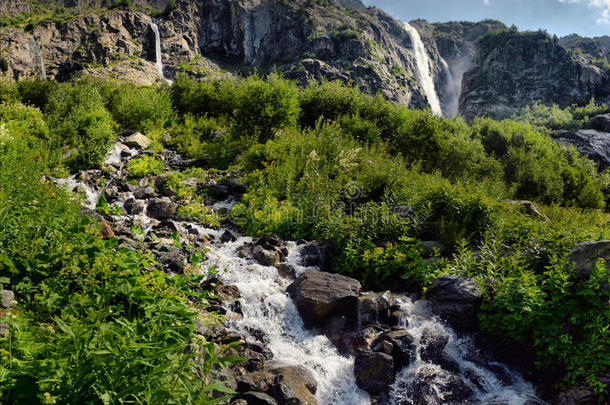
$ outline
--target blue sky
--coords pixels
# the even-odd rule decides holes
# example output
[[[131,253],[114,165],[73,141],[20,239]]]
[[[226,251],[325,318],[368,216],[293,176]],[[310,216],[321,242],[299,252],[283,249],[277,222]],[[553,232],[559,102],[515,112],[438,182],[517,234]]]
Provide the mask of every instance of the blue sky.
[[[561,36],[573,33],[577,33],[584,36],[610,35],[610,0],[364,0],[365,4],[375,6],[388,12],[396,18],[407,21],[419,18],[423,18],[431,22],[458,20],[478,21],[487,18],[497,19],[509,25],[515,24],[520,30],[527,30],[546,29],[549,33]]]

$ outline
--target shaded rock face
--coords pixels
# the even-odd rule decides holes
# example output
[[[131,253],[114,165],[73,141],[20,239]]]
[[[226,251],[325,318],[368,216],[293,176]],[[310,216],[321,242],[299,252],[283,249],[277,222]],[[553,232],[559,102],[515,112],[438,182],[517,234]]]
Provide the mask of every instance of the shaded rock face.
[[[356,355],[354,368],[356,377],[356,382],[358,386],[369,393],[376,394],[383,392],[385,388],[393,383],[394,377],[394,363],[392,357],[386,353],[367,351],[361,351]]]
[[[427,297],[433,304],[435,310],[443,320],[457,331],[463,332],[476,330],[478,323],[477,314],[482,298],[482,291],[474,281],[462,276],[446,275],[438,278],[427,291]]]
[[[586,102],[592,98],[602,98],[610,95],[610,80],[608,71],[580,59],[573,55],[547,34],[542,32],[520,33],[509,30],[483,37],[479,42],[472,69],[464,75],[460,105],[460,112],[468,119],[478,116],[485,115],[496,118],[508,117],[518,109],[534,101],[553,102],[562,105]]]
[[[562,144],[574,146],[578,151],[587,156],[597,163],[598,169],[602,171],[610,166],[610,132],[602,132],[592,129],[584,129],[576,131],[558,131],[552,134],[554,141]]]
[[[593,242],[584,242],[577,245],[569,254],[568,259],[574,266],[577,273],[583,276],[588,276],[597,260],[601,258],[605,260],[610,270],[610,241],[597,241]]]

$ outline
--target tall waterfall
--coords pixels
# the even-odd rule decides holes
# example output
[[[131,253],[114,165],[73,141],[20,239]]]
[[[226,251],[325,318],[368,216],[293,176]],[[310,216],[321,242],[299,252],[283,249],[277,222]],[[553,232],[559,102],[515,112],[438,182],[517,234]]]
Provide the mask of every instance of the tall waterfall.
[[[155,43],[156,63],[156,67],[159,74],[161,78],[171,84],[171,80],[165,78],[163,68],[162,54],[161,47],[161,40],[158,25],[151,20],[151,27],[154,33],[155,37]]]
[[[416,62],[416,74],[418,81],[422,87],[432,111],[432,113],[439,116],[442,115],[442,111],[439,98],[436,92],[434,82],[430,70],[430,59],[419,34],[417,30],[408,23],[404,21],[404,28],[409,35],[412,43],[413,51]]]
[[[446,100],[444,108],[444,115],[448,117],[452,117],[458,114],[459,110],[459,100],[461,89],[461,79],[456,81],[453,75],[449,66],[445,60],[441,58],[441,62],[443,65],[443,70],[446,77],[446,82],[444,92],[445,98]]]
[[[41,51],[39,46],[35,39],[32,36],[31,40],[30,45],[34,60],[38,67],[40,71],[39,76],[43,79],[47,79],[47,77],[44,59],[41,54]]]

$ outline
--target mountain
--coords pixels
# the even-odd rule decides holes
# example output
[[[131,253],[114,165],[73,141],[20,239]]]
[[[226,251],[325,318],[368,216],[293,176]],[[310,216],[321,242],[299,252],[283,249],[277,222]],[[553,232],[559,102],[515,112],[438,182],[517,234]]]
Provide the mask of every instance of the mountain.
[[[82,74],[123,79],[147,85],[160,79],[156,63],[156,40],[152,27],[153,18],[159,29],[161,50],[165,73],[170,77],[182,72],[202,79],[208,76],[276,71],[305,85],[318,80],[337,80],[355,85],[369,94],[381,94],[390,100],[421,108],[439,101],[443,114],[449,116],[460,113],[469,119],[482,115],[501,118],[534,101],[553,102],[563,105],[586,102],[593,98],[604,100],[610,93],[608,53],[610,46],[610,36],[591,39],[571,36],[559,40],[541,32],[520,33],[497,21],[430,23],[423,20],[412,21],[416,36],[404,24],[378,9],[364,6],[360,0],[258,0],[254,1],[236,0],[52,0],[37,2],[19,0],[0,4],[0,47],[4,76],[17,79],[43,75],[63,81]],[[418,53],[419,42],[425,50]]]

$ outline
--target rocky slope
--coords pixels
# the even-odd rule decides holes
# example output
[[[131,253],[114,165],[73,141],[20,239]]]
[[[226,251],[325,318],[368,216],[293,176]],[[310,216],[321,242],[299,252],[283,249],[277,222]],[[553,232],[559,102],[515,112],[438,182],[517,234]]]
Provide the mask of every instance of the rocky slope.
[[[602,101],[610,95],[610,69],[605,66],[599,66],[575,55],[562,46],[556,38],[552,38],[546,32],[530,32],[520,33],[514,30],[505,30],[487,35],[479,41],[473,64],[473,68],[465,74],[460,103],[460,112],[467,118],[484,115],[500,118],[508,117],[517,109],[535,101],[552,102],[563,106],[575,103],[587,103],[592,97]]]

